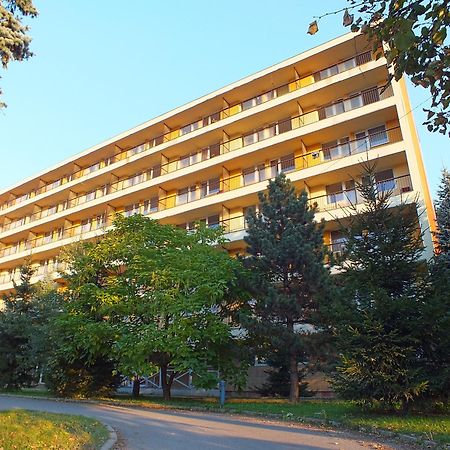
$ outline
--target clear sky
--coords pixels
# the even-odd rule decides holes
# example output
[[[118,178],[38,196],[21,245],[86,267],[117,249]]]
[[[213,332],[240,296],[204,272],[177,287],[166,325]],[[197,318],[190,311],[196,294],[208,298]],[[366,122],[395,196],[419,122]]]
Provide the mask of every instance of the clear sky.
[[[0,71],[0,82],[8,108],[0,112],[0,189],[7,187],[93,145],[218,88],[331,39],[347,31],[341,24],[341,14],[324,18],[319,23],[320,32],[313,36],[306,35],[306,30],[313,16],[345,7],[345,0],[312,1],[308,0],[229,0],[225,1],[203,0],[130,0],[126,2],[115,0],[34,0],[41,14],[30,22],[34,57],[26,62],[12,63],[7,71]],[[429,97],[428,90],[410,87],[411,101],[420,136],[430,186],[434,195],[440,176],[440,170],[445,166],[450,168],[450,140],[442,135],[429,133],[421,124],[425,119],[421,103]]]

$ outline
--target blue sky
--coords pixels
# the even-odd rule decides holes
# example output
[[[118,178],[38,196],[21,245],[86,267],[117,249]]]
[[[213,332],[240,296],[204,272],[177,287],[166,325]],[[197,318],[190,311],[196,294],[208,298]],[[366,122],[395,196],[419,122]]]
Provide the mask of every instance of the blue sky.
[[[222,2],[199,0],[184,1],[180,0],[132,0],[125,2],[114,0],[34,0],[41,14],[30,22],[34,57],[26,62],[12,63],[7,71],[0,71],[0,82],[8,108],[0,112],[0,189],[7,187],[93,145],[160,114],[250,74],[340,35],[346,31],[341,25],[341,14],[324,18],[319,23],[320,32],[313,36],[305,34],[312,17],[344,7],[346,0],[329,0],[317,3],[306,0],[229,0]],[[409,91],[422,146],[430,186],[434,195],[443,166],[450,168],[450,140],[441,135],[429,133],[421,124],[425,119],[421,103],[429,97],[428,90],[411,87]]]

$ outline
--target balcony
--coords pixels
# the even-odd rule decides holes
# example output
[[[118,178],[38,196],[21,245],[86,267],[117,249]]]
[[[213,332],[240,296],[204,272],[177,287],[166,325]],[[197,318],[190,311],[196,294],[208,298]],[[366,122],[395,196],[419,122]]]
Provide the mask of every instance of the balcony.
[[[87,220],[79,226],[71,227],[64,229],[59,229],[57,233],[53,233],[51,238],[44,236],[21,242],[13,246],[0,250],[0,257],[5,257],[14,254],[34,249],[38,247],[69,238],[83,235],[88,232],[97,230],[102,234],[106,227],[111,225],[115,215],[115,213],[108,216],[102,215],[100,221],[96,220]],[[328,211],[345,208],[354,205],[363,204],[363,199],[355,188],[329,194],[309,198],[310,204],[316,206],[318,212]],[[401,177],[396,177],[378,182],[377,185],[379,192],[392,192],[393,196],[404,195],[413,191],[411,181],[409,174]],[[223,226],[225,233],[229,233],[244,230],[246,227],[244,215],[232,218],[218,221],[214,221],[213,226]],[[169,197],[159,200],[165,209],[167,198],[173,197]],[[133,213],[139,213],[142,211],[139,208],[133,209]],[[198,198],[191,200],[188,198],[182,204],[197,200]]]
[[[145,209],[145,214],[161,211],[178,205],[198,200],[205,197],[273,178],[280,172],[287,172],[296,171],[343,158],[401,141],[402,137],[400,127],[388,128],[372,133],[357,133],[357,139],[341,142],[334,146],[325,146],[320,150],[310,152],[297,156],[287,155],[276,161],[272,161],[270,167],[265,167],[261,170],[257,163],[251,172],[247,169],[241,174],[225,178],[215,183],[215,187],[211,188],[186,187],[183,195],[175,195],[151,199],[149,207]],[[159,175],[159,171],[155,174],[154,169],[134,175],[126,179],[103,186],[59,204],[33,214],[25,218],[7,224],[0,229],[3,232],[62,211],[66,211],[105,196],[146,182]]]
[[[0,207],[1,211],[5,210],[57,188],[65,184],[97,171],[105,167],[155,147],[161,144],[185,135],[232,116],[255,107],[279,97],[301,89],[319,81],[330,78],[336,75],[365,64],[373,60],[372,52],[368,51],[313,73],[291,82],[282,85],[234,105],[227,107],[208,116],[186,125],[176,130],[172,130],[137,146],[123,151],[115,155],[101,160],[89,166],[80,169],[59,179],[50,182],[36,189],[4,203]],[[308,120],[305,116],[303,121]]]
[[[340,209],[360,204],[364,202],[360,194],[355,187],[353,188],[310,198],[309,200],[311,204],[316,206],[318,212]],[[405,175],[403,176],[389,179],[377,182],[377,188],[378,192],[391,192],[393,196],[403,196],[413,191],[410,175]]]

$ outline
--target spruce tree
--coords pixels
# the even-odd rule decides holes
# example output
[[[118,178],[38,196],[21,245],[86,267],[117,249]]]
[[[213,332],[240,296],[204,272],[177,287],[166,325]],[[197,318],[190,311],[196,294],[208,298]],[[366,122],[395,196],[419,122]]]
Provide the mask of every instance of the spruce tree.
[[[428,390],[430,397],[448,402],[450,394],[450,277],[450,175],[447,170],[443,170],[441,183],[438,192],[438,198],[436,203],[437,229],[435,233],[435,239],[437,246],[434,257],[430,263],[429,292],[427,300],[422,303],[418,312],[422,326],[421,333],[421,359],[423,371],[429,383]]]
[[[400,405],[406,406],[426,390],[427,382],[422,376],[419,362],[420,340],[416,333],[420,326],[417,314],[419,305],[424,302],[425,291],[426,264],[421,258],[423,247],[415,204],[393,204],[391,185],[376,182],[376,165],[363,164],[363,182],[354,182],[365,206],[359,211],[354,205],[351,212],[342,222],[342,230],[346,239],[346,249],[340,265],[340,274],[336,279],[342,286],[342,294],[335,318],[335,329],[340,358],[334,378],[334,388],[343,397],[368,403],[381,402],[388,407]]]
[[[315,320],[319,302],[326,294],[329,274],[324,262],[326,252],[323,242],[323,224],[315,221],[315,208],[309,205],[306,192],[297,193],[291,181],[282,174],[269,182],[267,194],[261,193],[259,197],[260,204],[258,213],[252,210],[247,214],[248,232],[246,239],[248,256],[244,259],[249,272],[248,288],[253,299],[249,302],[249,313],[242,318],[243,324],[258,345],[259,353],[273,359],[274,355],[287,353],[287,368],[290,380],[289,400],[296,403],[299,396],[299,377],[298,364],[304,352],[304,336]]]
[[[438,246],[439,253],[441,254],[441,258],[445,260],[450,269],[450,173],[446,170],[442,170],[442,179],[437,193],[438,197],[436,204],[436,208],[437,230],[435,234]]]
[[[0,388],[14,389],[24,385],[28,385],[36,380],[36,360],[32,342],[33,337],[31,315],[32,302],[34,297],[34,289],[30,282],[33,275],[33,271],[30,264],[26,264],[20,268],[20,283],[14,282],[14,292],[3,297],[4,309],[0,311]]]

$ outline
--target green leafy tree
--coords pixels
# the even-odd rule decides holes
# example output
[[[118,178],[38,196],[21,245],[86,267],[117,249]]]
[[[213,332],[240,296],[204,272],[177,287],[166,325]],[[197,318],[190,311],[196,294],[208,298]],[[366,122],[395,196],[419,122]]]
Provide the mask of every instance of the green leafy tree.
[[[430,90],[431,108],[424,110],[429,113],[426,123],[429,131],[438,131],[445,135],[449,129],[450,109],[450,56],[448,36],[448,31],[450,23],[449,0],[347,0],[348,7],[324,14],[318,18],[344,12],[343,26],[351,26],[352,31],[362,31],[372,43],[374,51],[378,53],[383,44],[387,44],[385,55],[393,73],[392,77],[398,80],[404,75],[408,75],[413,83]],[[308,34],[314,34],[318,31],[317,20],[310,24]]]
[[[429,89],[431,96],[431,107],[428,111],[428,130],[447,134],[450,115],[450,54],[447,35],[450,24],[449,0],[348,0],[351,5],[358,8],[359,16],[352,26],[353,31],[363,30],[374,44],[374,48],[378,48],[382,42],[387,43],[386,57],[393,70],[395,79],[398,80],[405,74],[410,76],[413,83]]]
[[[194,372],[196,386],[209,387],[218,382],[216,376],[207,369],[211,367],[219,369],[223,378],[236,380],[232,377],[244,371],[244,366],[238,369],[233,358],[231,328],[224,320],[230,313],[228,303],[236,305],[232,290],[239,264],[221,249],[215,248],[222,242],[221,231],[200,227],[193,233],[136,215],[129,218],[117,217],[115,227],[96,243],[85,245],[83,254],[72,261],[72,273],[69,277],[68,314],[65,325],[73,336],[71,352],[84,352],[87,356],[113,356],[121,373],[132,377],[150,373],[156,369],[160,369],[164,398],[170,398],[173,380],[177,375],[189,370]]]
[[[247,214],[248,232],[246,239],[248,256],[244,260],[249,273],[247,282],[252,298],[249,304],[249,312],[242,316],[243,324],[258,345],[258,353],[267,357],[286,352],[290,383],[289,399],[293,402],[299,401],[299,376],[298,365],[305,352],[304,342],[305,336],[315,322],[320,300],[326,297],[330,274],[324,264],[326,252],[323,242],[323,225],[314,220],[315,208],[309,206],[306,192],[297,193],[292,183],[282,174],[269,182],[267,194],[261,193],[259,197],[260,205],[258,213],[251,211]]]
[[[0,58],[3,69],[7,69],[8,65],[12,60],[21,61],[27,59],[33,55],[29,48],[31,39],[27,34],[29,28],[22,23],[23,17],[27,16],[32,17],[36,17],[38,13],[31,0],[0,0]],[[4,103],[0,102],[0,108],[5,107]],[[3,93],[0,89],[0,95]]]
[[[363,210],[357,210],[355,206],[344,222],[343,232],[346,238],[346,247],[337,280],[342,285],[342,295],[338,296],[339,304],[335,310],[335,329],[340,357],[334,379],[334,387],[342,397],[369,403],[382,402],[385,407],[394,407],[399,404],[406,408],[410,402],[426,391],[427,383],[420,369],[420,338],[417,331],[422,328],[417,316],[418,307],[425,301],[426,289],[426,266],[421,257],[423,246],[417,215],[414,205],[401,204],[394,208],[391,201],[392,192],[387,185],[376,181],[374,165],[365,164],[363,181],[356,184],[358,192],[364,201]]]

